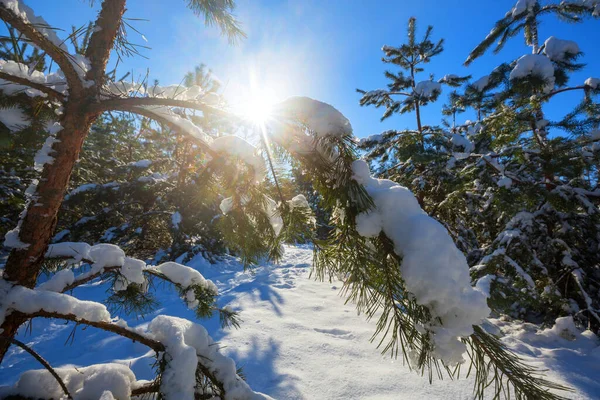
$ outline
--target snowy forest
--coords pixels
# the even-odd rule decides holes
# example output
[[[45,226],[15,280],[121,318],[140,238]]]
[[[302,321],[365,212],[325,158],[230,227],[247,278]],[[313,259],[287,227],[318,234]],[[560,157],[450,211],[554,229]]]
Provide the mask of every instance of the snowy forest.
[[[600,56],[598,46],[582,46],[566,27],[548,37],[541,27],[585,26],[600,34],[600,0],[512,0],[473,48],[459,47],[463,65],[443,61],[452,48],[443,31],[422,16],[396,19],[394,34],[378,47],[379,69],[362,72],[383,78],[381,87],[362,86],[366,80],[344,82],[353,103],[377,118],[355,120],[337,104],[299,92],[286,97],[261,95],[260,87],[244,104],[232,99],[228,78],[205,63],[185,64],[186,73],[164,82],[153,75],[154,50],[144,34],[173,19],[141,21],[131,9],[146,4],[137,0],[58,1],[0,0],[0,199],[0,398],[5,399],[540,399],[600,399],[600,71],[587,67],[586,59]],[[234,48],[254,37],[233,0],[176,0],[202,29],[216,32],[221,47]],[[497,61],[484,75],[469,68],[492,53]],[[52,2],[58,8],[60,25],[51,25],[44,14]],[[77,12],[96,15],[82,26],[75,23]],[[369,125],[370,132],[356,132],[352,123]],[[513,42],[527,50],[513,58]],[[430,69],[438,59],[447,72]],[[146,69],[129,68],[133,59]]]

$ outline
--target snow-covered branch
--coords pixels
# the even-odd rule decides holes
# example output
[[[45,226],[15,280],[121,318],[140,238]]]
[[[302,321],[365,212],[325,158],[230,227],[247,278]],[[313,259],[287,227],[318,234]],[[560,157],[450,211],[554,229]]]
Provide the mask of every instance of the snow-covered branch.
[[[0,19],[5,21],[27,37],[35,46],[39,48],[52,58],[61,69],[71,90],[78,92],[83,89],[83,84],[73,58],[66,50],[66,46],[62,45],[52,30],[44,20],[34,15],[32,10],[19,1],[13,0],[2,0],[0,3]],[[38,25],[34,26],[33,21]]]
[[[4,72],[0,71],[0,79],[35,89],[47,95],[51,98],[55,100],[64,101],[65,99],[64,94],[57,91],[44,84],[38,83],[26,78],[17,76]]]

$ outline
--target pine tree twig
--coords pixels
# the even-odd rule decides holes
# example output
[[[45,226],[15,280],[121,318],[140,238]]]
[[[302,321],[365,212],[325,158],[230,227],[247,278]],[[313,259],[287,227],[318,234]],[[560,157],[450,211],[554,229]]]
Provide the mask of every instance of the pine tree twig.
[[[72,400],[73,398],[69,392],[67,387],[62,379],[44,358],[31,348],[24,343],[14,338],[4,336],[0,334],[0,340],[7,341],[19,347],[28,353],[44,366],[55,379],[61,387],[67,398]]]
[[[61,93],[45,85],[39,83],[33,82],[29,79],[16,76],[4,72],[0,72],[0,79],[27,86],[40,91],[46,94],[54,100],[63,101],[65,100],[65,96]]]
[[[83,86],[78,74],[69,58],[69,54],[57,46],[31,24],[27,23],[20,17],[10,10],[3,4],[0,3],[0,19],[5,21],[27,37],[33,43],[48,55],[52,60],[58,64],[66,79],[71,92],[79,93],[83,90]]]
[[[153,120],[161,124],[168,126],[172,129],[178,132],[183,131],[182,128],[173,122],[155,113],[148,109],[139,107],[132,106],[130,107],[126,106],[122,106],[118,108],[113,108],[113,111],[129,112],[143,116]],[[213,159],[222,157],[221,155],[213,150],[210,145],[202,140],[199,139],[195,142],[198,143],[203,150],[210,155]],[[140,100],[143,98],[133,98],[130,100]],[[168,99],[160,99],[163,100],[170,100]]]
[[[124,111],[137,112],[138,107],[150,107],[157,106],[185,108],[196,110],[216,115],[232,117],[232,115],[224,110],[205,104],[200,101],[193,101],[170,98],[150,97],[113,97],[99,102],[91,106],[95,112],[116,111]]]

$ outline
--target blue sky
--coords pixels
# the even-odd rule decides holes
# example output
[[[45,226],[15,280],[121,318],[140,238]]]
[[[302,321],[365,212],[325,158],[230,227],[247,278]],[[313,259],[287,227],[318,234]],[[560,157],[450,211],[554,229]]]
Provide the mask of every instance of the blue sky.
[[[414,1],[396,0],[384,1],[350,0],[239,0],[236,14],[249,38],[233,46],[220,36],[217,28],[208,28],[186,8],[186,0],[129,0],[126,17],[149,20],[130,22],[146,36],[147,44],[138,33],[130,32],[131,41],[152,47],[142,52],[148,59],[139,57],[125,60],[121,71],[131,71],[142,76],[150,68],[150,77],[165,84],[179,83],[184,74],[200,63],[206,63],[223,82],[226,96],[231,104],[247,101],[251,81],[278,99],[294,95],[303,95],[331,103],[349,118],[357,136],[362,137],[388,129],[414,128],[414,115],[396,116],[380,123],[381,109],[359,107],[356,87],[368,90],[384,87],[386,81],[382,75],[387,66],[381,62],[381,45],[400,45],[405,39],[407,19],[415,15],[422,33],[427,25],[434,25],[434,38],[446,38],[445,51],[428,65],[427,70],[439,78],[448,73],[471,74],[475,79],[490,72],[495,66],[529,52],[521,37],[515,37],[499,55],[487,54],[468,68],[461,66],[470,50],[484,38],[496,20],[512,7],[516,0],[440,0]],[[551,17],[544,20],[539,36],[543,40],[552,35],[562,39],[576,40],[586,54],[583,60],[589,66],[572,77],[572,84],[580,84],[589,76],[600,77],[600,51],[596,51],[600,27],[600,20],[590,20],[578,25],[566,24]],[[92,9],[85,0],[25,1],[52,25],[62,28],[82,25],[95,16],[99,2]],[[575,92],[563,95],[548,107],[550,117],[559,117],[582,95]],[[425,124],[439,124],[441,106],[446,99],[447,89],[438,102],[427,107],[423,114]],[[421,79],[429,78],[426,72]]]

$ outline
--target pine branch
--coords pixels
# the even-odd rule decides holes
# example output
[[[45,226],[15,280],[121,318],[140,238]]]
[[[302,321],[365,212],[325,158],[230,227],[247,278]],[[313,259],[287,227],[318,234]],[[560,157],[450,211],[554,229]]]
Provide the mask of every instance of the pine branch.
[[[66,79],[71,92],[74,93],[79,93],[83,90],[83,86],[75,67],[69,59],[70,55],[65,51],[57,46],[31,24],[24,22],[22,18],[7,8],[4,4],[0,4],[0,19],[2,19],[22,33],[34,44],[49,56],[56,62],[62,71]]]
[[[55,379],[60,386],[67,397],[67,398],[72,400],[73,398],[69,392],[63,380],[43,357],[42,357],[35,351],[24,343],[14,338],[4,336],[0,334],[0,340],[7,341],[19,347],[28,353],[33,357],[48,370],[48,371]]]
[[[43,84],[37,83],[30,80],[29,79],[16,76],[0,71],[0,79],[30,87],[46,94],[51,98],[55,100],[61,101],[65,101],[65,95]]]

